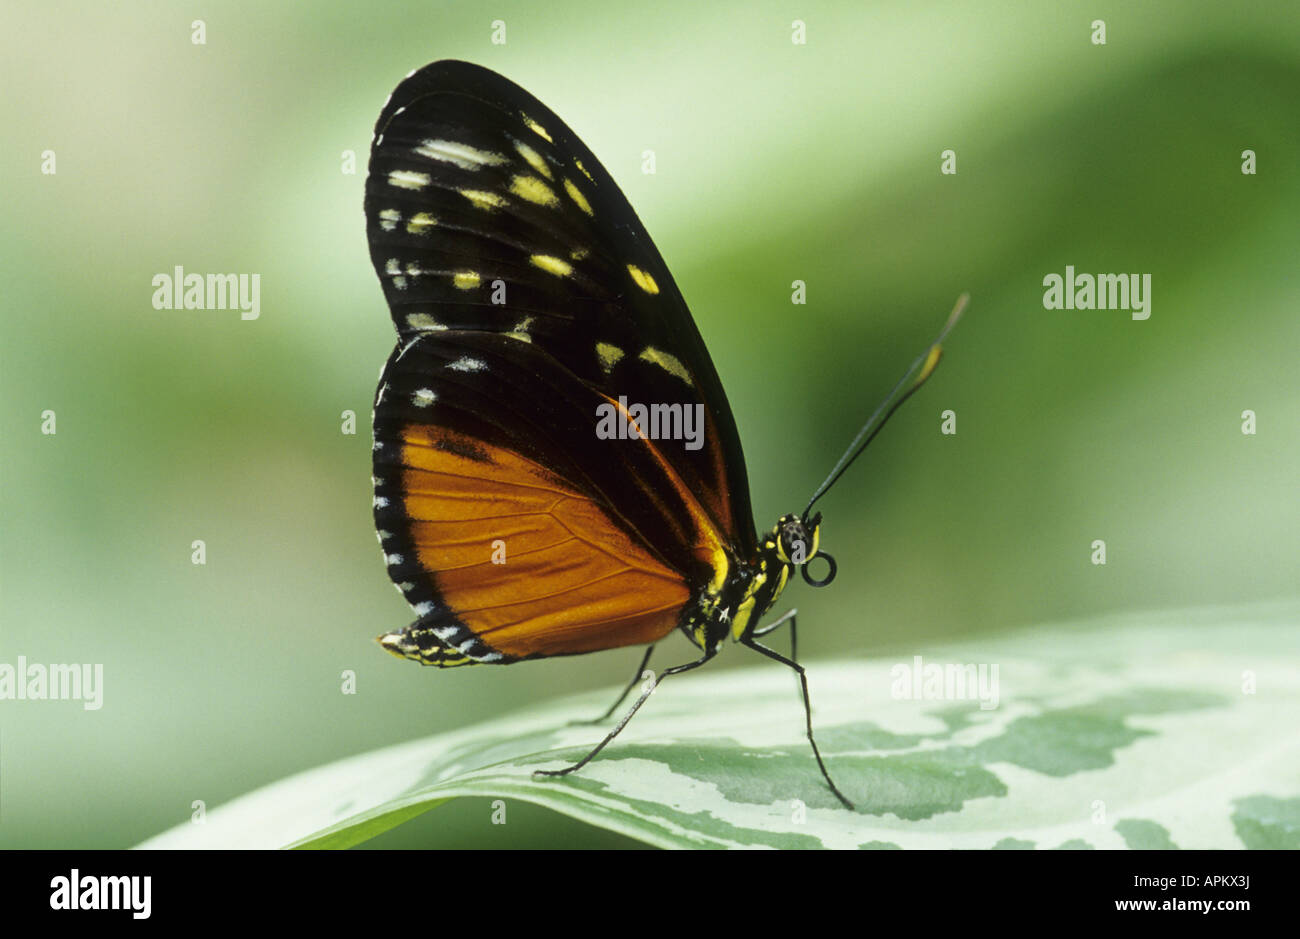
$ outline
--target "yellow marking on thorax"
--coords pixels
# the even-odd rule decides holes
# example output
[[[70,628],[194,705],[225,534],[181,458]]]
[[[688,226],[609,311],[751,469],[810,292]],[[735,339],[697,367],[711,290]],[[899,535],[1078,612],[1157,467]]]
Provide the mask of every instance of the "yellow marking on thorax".
[[[742,600],[738,605],[732,625],[732,636],[738,640],[747,627],[754,612],[758,591],[766,582],[767,576],[765,571],[760,571],[753,579],[748,587]]]
[[[479,190],[459,190],[460,194],[470,201],[477,208],[488,210],[499,208],[505,205],[506,201],[502,196],[495,192]]]
[[[559,258],[547,255],[532,255],[529,260],[536,267],[560,277],[567,277],[572,271],[572,266],[567,262]]]
[[[569,178],[564,179],[564,186],[567,193],[574,202],[583,212],[589,216],[594,216],[593,211],[587,199],[583,194]]]
[[[659,366],[671,374],[679,378],[688,384],[692,384],[691,376],[679,359],[669,353],[665,352],[654,347],[646,347],[639,355],[640,359]]]
[[[648,294],[656,296],[659,292],[659,288],[652,276],[635,265],[629,264],[627,267],[629,273],[638,287]]]
[[[536,176],[526,175],[517,175],[512,179],[511,192],[530,202],[547,207],[552,207],[558,204],[558,198],[555,193],[546,183]]]
[[[731,630],[733,638],[738,640],[743,634],[748,625],[754,610],[755,598],[751,596],[744,600],[738,605],[733,621]]]

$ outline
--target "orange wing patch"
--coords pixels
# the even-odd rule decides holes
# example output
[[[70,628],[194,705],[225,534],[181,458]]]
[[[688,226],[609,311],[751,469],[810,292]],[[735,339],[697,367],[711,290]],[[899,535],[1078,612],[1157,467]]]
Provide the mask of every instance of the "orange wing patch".
[[[420,566],[433,573],[443,601],[463,624],[496,651],[519,657],[573,654],[652,642],[671,632],[690,593],[682,577],[626,535],[597,503],[523,456],[433,426],[412,424],[402,430],[404,508]]]

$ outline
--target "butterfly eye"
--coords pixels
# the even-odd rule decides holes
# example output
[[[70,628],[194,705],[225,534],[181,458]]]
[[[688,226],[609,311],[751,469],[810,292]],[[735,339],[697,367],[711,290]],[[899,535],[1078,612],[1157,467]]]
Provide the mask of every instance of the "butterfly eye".
[[[818,512],[806,521],[798,516],[790,515],[782,517],[777,526],[777,554],[782,562],[799,567],[804,580],[811,586],[818,587],[825,586],[833,580],[838,569],[833,557],[819,549],[819,536],[821,516]],[[811,562],[819,558],[825,560],[828,565],[827,573],[820,580],[809,573]]]
[[[816,552],[815,535],[811,534],[808,529],[799,517],[791,515],[782,518],[778,525],[778,537],[777,541],[778,555],[783,562],[797,566],[803,566]]]

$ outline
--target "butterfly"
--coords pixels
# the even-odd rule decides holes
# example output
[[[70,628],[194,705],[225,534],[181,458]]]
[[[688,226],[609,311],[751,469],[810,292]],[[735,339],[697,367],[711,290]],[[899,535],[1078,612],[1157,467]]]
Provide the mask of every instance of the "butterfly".
[[[797,662],[794,613],[759,626],[797,569],[815,587],[831,582],[836,562],[819,547],[821,515],[811,508],[899,406],[933,371],[962,301],[937,341],[918,357],[802,513],[784,515],[761,536],[754,526],[743,449],[723,386],[681,293],[655,245],[612,177],[570,128],[535,97],[497,73],[473,64],[445,59],[409,73],[380,112],[371,149],[364,203],[369,250],[399,337],[377,383],[373,415],[373,513],[387,571],[416,617],[410,625],[378,637],[383,649],[425,665],[447,668],[648,646],[632,682],[601,720],[609,717],[641,678],[655,644],[679,629],[697,649],[699,657],[661,672],[655,684],[709,662],[728,637],[796,671],[801,683],[808,737],[822,777],[845,806],[853,807],[832,780],[814,740],[806,675]],[[561,775],[581,768],[615,738],[654,688],[650,685],[612,731],[580,762],[541,775]],[[787,657],[757,641],[788,621],[793,653]],[[808,571],[817,558],[828,566],[820,580]]]

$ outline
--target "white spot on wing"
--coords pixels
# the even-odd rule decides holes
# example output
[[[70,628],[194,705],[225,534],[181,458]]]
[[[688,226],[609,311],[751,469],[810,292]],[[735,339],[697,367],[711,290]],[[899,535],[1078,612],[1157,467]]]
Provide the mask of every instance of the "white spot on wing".
[[[425,313],[413,313],[407,315],[406,320],[409,327],[413,329],[431,331],[446,330],[448,327],[442,324],[438,323],[432,315]]]
[[[389,172],[388,183],[394,187],[412,190],[420,190],[427,186],[431,180],[430,176],[424,173],[406,170],[394,170]]]
[[[534,149],[523,143],[516,141],[515,146],[517,151],[532,168],[548,179],[553,179],[552,172],[544,159]]]
[[[508,162],[508,158],[501,154],[476,148],[466,144],[439,139],[423,141],[415,150],[418,155],[449,163],[466,170],[477,170],[485,166],[494,166]]]
[[[452,370],[464,372],[477,372],[486,370],[487,366],[482,360],[466,356],[449,363],[446,367]]]

